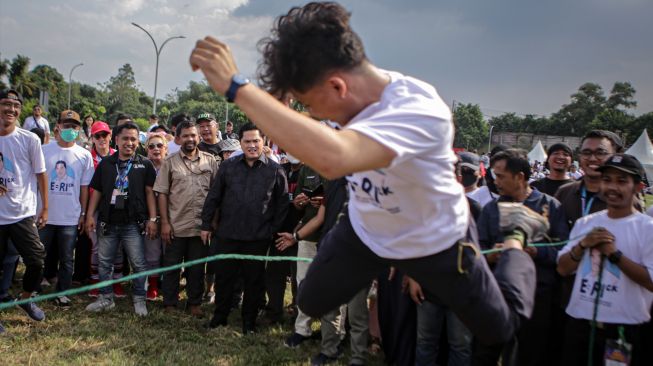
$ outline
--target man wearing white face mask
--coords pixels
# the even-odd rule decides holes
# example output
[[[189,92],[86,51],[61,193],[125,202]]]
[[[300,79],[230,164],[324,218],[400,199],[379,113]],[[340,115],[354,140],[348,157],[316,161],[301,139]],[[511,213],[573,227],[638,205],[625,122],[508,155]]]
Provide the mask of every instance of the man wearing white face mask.
[[[57,291],[63,291],[71,288],[73,269],[73,254],[78,231],[83,232],[83,226],[88,198],[88,187],[94,172],[92,155],[89,151],[75,144],[81,128],[80,116],[70,109],[62,112],[54,130],[56,142],[42,147],[45,158],[48,182],[48,205],[51,209],[47,225],[38,231],[40,238],[46,249],[57,239],[59,250],[55,255],[59,258],[59,266]],[[71,306],[70,300],[65,296],[60,296],[54,300],[58,306],[66,308]]]

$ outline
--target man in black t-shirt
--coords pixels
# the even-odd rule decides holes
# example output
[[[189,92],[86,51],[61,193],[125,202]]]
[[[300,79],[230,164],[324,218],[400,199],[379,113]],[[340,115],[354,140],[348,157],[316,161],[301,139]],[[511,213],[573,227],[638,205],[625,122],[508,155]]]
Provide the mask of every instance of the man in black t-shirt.
[[[196,120],[197,126],[201,137],[201,141],[198,146],[199,150],[210,153],[218,158],[220,151],[219,143],[221,139],[218,123],[213,115],[209,113],[201,113]]]
[[[151,161],[136,153],[139,131],[136,125],[129,122],[116,127],[116,140],[118,151],[109,157],[102,160],[96,170],[90,185],[93,190],[88,207],[86,223],[87,232],[97,232],[98,238],[99,277],[102,282],[111,279],[114,259],[120,243],[126,251],[135,273],[144,272],[147,268],[145,258],[142,231],[153,239],[157,233],[156,203],[153,188],[156,177],[156,172]],[[134,308],[137,315],[144,316],[148,314],[145,302],[145,276],[133,280],[133,292]],[[115,308],[111,286],[100,289],[99,299],[86,307],[87,311],[98,312]],[[96,224],[94,217],[95,209],[99,209],[98,223]]]
[[[572,163],[572,150],[567,144],[561,143],[557,143],[550,146],[547,152],[547,159],[545,166],[550,172],[548,176],[531,183],[531,187],[536,188],[541,192],[549,195],[554,196],[559,187],[567,183],[571,182],[568,171]]]

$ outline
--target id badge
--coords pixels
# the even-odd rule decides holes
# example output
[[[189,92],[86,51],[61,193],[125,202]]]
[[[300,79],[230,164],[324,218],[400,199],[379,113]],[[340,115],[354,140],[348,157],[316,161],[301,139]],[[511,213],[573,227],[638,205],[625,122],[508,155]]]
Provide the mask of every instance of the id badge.
[[[111,198],[110,203],[111,205],[115,205],[116,203],[116,197],[122,194],[121,193],[118,189],[113,189]]]
[[[626,366],[630,365],[631,355],[632,349],[632,345],[624,341],[611,339],[607,339],[606,342],[604,359],[605,361],[605,366]]]

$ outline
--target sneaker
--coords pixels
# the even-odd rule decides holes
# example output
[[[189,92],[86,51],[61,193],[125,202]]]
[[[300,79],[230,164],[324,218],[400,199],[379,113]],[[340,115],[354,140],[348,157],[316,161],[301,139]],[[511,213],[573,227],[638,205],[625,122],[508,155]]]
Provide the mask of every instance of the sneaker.
[[[105,295],[101,294],[96,301],[88,305],[85,309],[87,311],[94,312],[98,312],[107,311],[115,307],[115,303],[112,295]]]
[[[158,290],[158,289],[152,287],[148,287],[146,298],[149,301],[155,301],[159,295]]]
[[[19,307],[23,309],[27,314],[30,318],[36,321],[43,321],[45,318],[45,313],[33,302],[29,302],[24,304],[19,305]]]
[[[148,315],[148,311],[146,305],[146,300],[144,296],[134,296],[133,298],[133,302],[134,308],[136,315],[141,316],[143,317]]]
[[[217,318],[214,316],[209,322],[205,323],[204,327],[207,329],[213,329],[217,328],[221,326],[227,326],[227,320],[222,318]]]
[[[0,303],[5,303],[9,302],[14,301],[14,297],[13,297],[9,294],[8,294],[5,296],[0,297]]]
[[[93,289],[89,290],[88,295],[90,297],[94,298],[98,298],[99,294],[99,289],[97,288],[95,289]],[[91,285],[96,284],[100,281],[97,279],[91,279],[90,282]]]
[[[294,348],[292,349],[299,347],[303,342],[309,338],[300,334],[295,332],[285,340],[284,345],[289,348]]]
[[[314,366],[323,365],[332,363],[337,362],[338,358],[325,355],[324,353],[319,353],[319,354],[311,358],[311,365]]]
[[[546,217],[541,215],[520,203],[500,202],[498,204],[500,217],[499,224],[501,231],[505,233],[519,230],[524,233],[528,242],[537,242],[544,239],[549,229],[549,223]]]
[[[72,303],[70,299],[68,297],[64,296],[59,296],[54,300],[56,305],[60,307],[65,309],[69,309],[72,305]]]
[[[43,278],[40,284],[41,287],[50,287],[51,285],[49,281],[47,279]]]
[[[113,285],[113,292],[115,297],[118,298],[124,298],[127,296],[124,290],[122,283],[116,283],[114,284]]]

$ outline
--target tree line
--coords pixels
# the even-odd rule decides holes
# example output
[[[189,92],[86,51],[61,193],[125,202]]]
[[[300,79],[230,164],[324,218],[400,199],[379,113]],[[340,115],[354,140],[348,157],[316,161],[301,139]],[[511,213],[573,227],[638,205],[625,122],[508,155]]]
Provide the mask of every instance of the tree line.
[[[531,133],[540,135],[581,136],[593,129],[601,129],[613,131],[622,137],[626,145],[632,144],[646,127],[649,134],[649,138],[653,136],[653,112],[649,112],[636,117],[631,111],[637,104],[635,97],[636,90],[630,82],[615,82],[607,97],[602,87],[595,83],[588,82],[580,86],[577,92],[571,95],[571,101],[549,116],[527,115],[521,116],[514,113],[507,113],[484,120],[480,106],[476,104],[462,104],[455,106],[453,113],[456,127],[454,146],[469,149],[482,149],[487,146],[490,126],[493,126],[492,133],[505,132]]]
[[[458,104],[453,109],[456,131],[454,147],[483,150],[487,147],[490,126],[493,126],[493,133],[510,132],[568,136],[581,136],[591,129],[604,129],[616,132],[623,138],[625,144],[633,143],[645,127],[653,137],[653,111],[636,117],[631,110],[638,105],[635,99],[636,90],[630,82],[615,82],[607,97],[601,85],[589,82],[580,86],[577,92],[571,95],[570,102],[549,116],[527,115],[520,116],[515,113],[505,113],[485,120],[479,104]],[[94,86],[74,81],[71,86],[71,108],[84,116],[89,115],[112,124],[119,113],[130,113],[144,129],[147,125],[147,117],[151,112],[152,98],[143,92],[136,83],[134,71],[130,64],[125,64],[108,81]],[[49,95],[49,118],[52,122],[68,105],[68,84],[61,73],[53,67],[46,65],[38,65],[30,70],[30,58],[23,55],[18,55],[11,60],[0,58],[0,90],[9,86],[20,92],[26,99],[20,120],[27,117],[38,100],[40,91],[47,91]],[[206,112],[214,113],[219,121],[232,120],[236,128],[247,121],[247,117],[236,105],[228,103],[224,97],[217,94],[204,82],[191,81],[183,91],[177,88],[157,102],[159,117],[166,123],[172,115],[183,112],[193,116]],[[295,103],[292,108],[303,110],[302,106]]]
[[[94,86],[78,82],[71,82],[71,108],[79,113],[81,117],[89,115],[112,124],[120,113],[131,114],[143,130],[148,126],[147,118],[152,112],[152,97],[143,92],[136,83],[134,70],[130,64],[125,64],[108,81]],[[40,91],[46,91],[49,95],[49,100],[47,117],[53,123],[61,111],[68,109],[68,83],[57,69],[48,65],[38,65],[30,70],[30,58],[23,55],[18,55],[11,60],[0,59],[0,89],[10,87],[20,92],[26,100],[22,110],[21,121],[31,114],[32,108],[38,102]],[[204,82],[190,81],[185,90],[176,89],[157,102],[159,119],[165,123],[177,113],[184,113],[193,116],[208,112],[214,114],[219,122],[223,122],[228,119],[234,123],[236,129],[247,121],[245,114],[235,105],[227,102],[225,98],[217,94]]]

